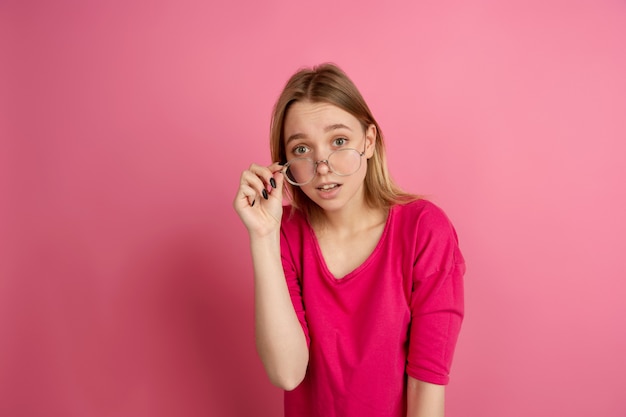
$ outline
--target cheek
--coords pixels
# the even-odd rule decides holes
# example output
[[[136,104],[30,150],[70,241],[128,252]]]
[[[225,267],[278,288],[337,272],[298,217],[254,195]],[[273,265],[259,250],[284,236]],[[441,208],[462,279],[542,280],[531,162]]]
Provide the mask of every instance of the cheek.
[[[363,175],[363,177],[364,179],[366,175],[368,170],[369,163],[370,161],[366,159],[364,159],[358,172]]]
[[[350,176],[346,178],[344,185],[348,185],[351,187],[358,188],[364,185],[367,174],[367,165],[364,160],[362,164],[357,172]]]
[[[363,161],[368,163],[364,163],[361,168],[362,176],[362,181],[365,182],[366,178],[367,178],[369,165],[369,161]],[[373,174],[369,173],[370,176]]]
[[[301,192],[307,197],[311,200],[311,196],[315,193],[316,190],[312,183],[309,183],[309,184],[299,187]]]

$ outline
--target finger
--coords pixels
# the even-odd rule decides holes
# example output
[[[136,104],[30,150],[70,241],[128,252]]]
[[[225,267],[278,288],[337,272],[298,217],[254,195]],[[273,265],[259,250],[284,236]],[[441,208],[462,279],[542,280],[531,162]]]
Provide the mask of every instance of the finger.
[[[242,175],[241,186],[248,186],[255,190],[255,193],[259,195],[259,196],[263,196],[267,194],[267,190],[266,189],[271,186],[265,184],[263,179],[259,177],[259,175],[253,171],[247,170]],[[268,182],[269,185],[269,179]]]
[[[279,187],[276,181],[277,178],[282,178],[282,172],[284,168],[284,166],[278,162],[276,162],[269,166],[268,165],[268,169],[272,172],[272,176],[269,181],[270,181],[270,185],[275,189],[278,188],[282,188],[282,185]]]
[[[282,171],[283,167],[284,167],[283,164],[282,164],[278,162],[274,162],[274,163],[267,167],[272,173],[276,173],[277,172]]]
[[[284,176],[281,171],[278,171],[273,173],[272,179],[271,179],[275,186],[270,190],[270,196],[274,197],[278,199],[282,202],[283,197],[284,181]]]
[[[257,193],[255,189],[246,184],[242,184],[239,191],[236,202],[237,206],[238,205],[242,208],[246,206],[254,206],[257,197]]]
[[[248,170],[253,173],[262,179],[265,188],[268,192],[272,189],[276,187],[275,179],[273,177],[274,174],[282,170],[282,166],[278,163],[274,163],[266,167],[255,164],[252,164]]]

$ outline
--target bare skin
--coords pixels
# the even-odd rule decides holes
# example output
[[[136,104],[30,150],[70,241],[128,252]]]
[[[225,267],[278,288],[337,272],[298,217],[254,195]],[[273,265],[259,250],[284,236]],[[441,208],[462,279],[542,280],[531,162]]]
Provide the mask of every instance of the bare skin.
[[[282,389],[292,390],[303,380],[308,363],[308,349],[305,337],[292,305],[280,259],[280,239],[279,234],[282,211],[282,200],[283,178],[278,164],[273,164],[268,167],[253,164],[242,175],[239,190],[233,204],[249,233],[254,273],[255,295],[255,330],[257,350],[271,382]],[[275,182],[276,188],[272,188],[270,178]],[[265,200],[263,191],[267,192]]]
[[[407,386],[407,417],[444,417],[445,411],[445,386],[432,384],[418,380],[409,376]]]

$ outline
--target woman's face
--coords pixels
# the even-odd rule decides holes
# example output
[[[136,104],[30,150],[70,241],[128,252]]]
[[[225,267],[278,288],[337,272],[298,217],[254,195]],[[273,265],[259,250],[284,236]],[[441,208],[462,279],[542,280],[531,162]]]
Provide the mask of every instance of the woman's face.
[[[325,162],[318,162],[311,181],[300,187],[308,197],[326,211],[334,211],[363,204],[364,180],[367,169],[367,159],[373,155],[376,133],[375,125],[369,126],[365,131],[359,121],[351,114],[331,104],[303,101],[293,103],[288,110],[285,118],[284,129],[285,150],[287,162],[296,158],[309,158],[314,161],[326,161],[331,153],[343,149],[351,148],[357,151],[356,159],[361,158],[360,168],[352,174],[345,176],[335,174]],[[358,158],[358,153],[364,154]],[[340,155],[347,155],[344,151]]]

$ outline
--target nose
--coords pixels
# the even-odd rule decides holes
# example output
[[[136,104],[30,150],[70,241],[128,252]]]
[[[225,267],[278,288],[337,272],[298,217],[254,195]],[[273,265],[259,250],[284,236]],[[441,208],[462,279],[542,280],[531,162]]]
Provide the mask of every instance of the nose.
[[[329,171],[329,167],[327,158],[326,160],[322,160],[316,161],[316,172],[321,175],[327,174]]]

